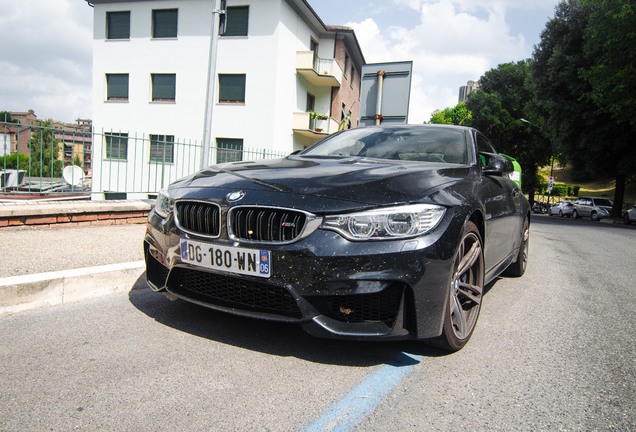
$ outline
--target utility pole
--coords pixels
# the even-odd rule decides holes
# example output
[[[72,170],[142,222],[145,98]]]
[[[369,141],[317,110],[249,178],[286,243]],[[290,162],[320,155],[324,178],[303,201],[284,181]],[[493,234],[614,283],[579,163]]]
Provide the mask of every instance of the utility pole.
[[[225,0],[212,0],[213,6],[213,22],[211,32],[211,40],[210,44],[206,90],[205,112],[203,134],[203,142],[201,160],[201,168],[206,168],[209,164],[209,160],[211,145],[212,125],[214,101],[214,97],[216,81],[216,68],[218,45],[220,22],[220,15],[225,14]]]

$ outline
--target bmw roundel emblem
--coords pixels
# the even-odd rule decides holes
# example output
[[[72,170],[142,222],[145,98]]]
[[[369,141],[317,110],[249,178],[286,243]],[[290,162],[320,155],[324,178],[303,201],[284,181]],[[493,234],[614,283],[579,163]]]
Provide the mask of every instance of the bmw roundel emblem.
[[[245,192],[243,191],[235,191],[237,192],[232,192],[226,195],[226,201],[230,203],[236,202],[240,200],[245,196]]]

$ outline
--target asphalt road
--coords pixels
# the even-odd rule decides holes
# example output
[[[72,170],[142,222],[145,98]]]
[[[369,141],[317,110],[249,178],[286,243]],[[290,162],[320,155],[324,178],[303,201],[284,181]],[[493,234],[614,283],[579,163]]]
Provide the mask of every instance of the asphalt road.
[[[531,227],[530,261],[526,275],[519,279],[500,279],[489,287],[476,332],[467,347],[451,356],[415,343],[356,343],[315,339],[293,326],[233,317],[180,302],[171,302],[146,288],[140,279],[130,292],[69,304],[0,316],[0,431],[276,431],[343,430],[378,431],[514,430],[617,431],[636,430],[636,327],[634,299],[636,292],[636,228],[610,224],[536,216]]]

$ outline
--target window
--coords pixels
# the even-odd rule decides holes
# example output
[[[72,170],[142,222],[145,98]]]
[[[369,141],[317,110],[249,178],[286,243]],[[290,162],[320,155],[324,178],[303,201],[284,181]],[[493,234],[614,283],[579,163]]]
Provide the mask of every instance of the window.
[[[127,155],[128,133],[109,133],[105,134],[106,142],[106,158],[116,160],[127,160]]]
[[[246,74],[219,74],[219,103],[245,103],[245,92]]]
[[[216,163],[221,163],[241,161],[242,160],[243,144],[243,139],[217,138],[217,152]]]
[[[176,99],[176,74],[151,74],[152,88],[152,101],[165,102],[174,102]]]
[[[307,93],[307,97],[306,110],[307,112],[314,111],[315,109],[315,96],[309,93]]]
[[[150,134],[150,162],[170,163],[174,163],[174,136],[170,135],[154,135]]]
[[[350,80],[349,80],[351,88],[355,87],[354,86],[355,74],[355,68],[352,63],[351,67],[351,71]]]
[[[178,9],[161,9],[161,10],[152,10],[152,38],[177,38]]]
[[[240,7],[227,7],[226,9],[225,28],[222,36],[248,36],[249,6],[242,6]]]
[[[345,53],[344,69],[344,74],[346,75],[349,71],[349,57],[347,53]]]
[[[106,39],[130,39],[130,11],[119,11],[117,12],[106,12]]]
[[[112,101],[128,101],[129,85],[129,74],[106,74],[107,100]]]

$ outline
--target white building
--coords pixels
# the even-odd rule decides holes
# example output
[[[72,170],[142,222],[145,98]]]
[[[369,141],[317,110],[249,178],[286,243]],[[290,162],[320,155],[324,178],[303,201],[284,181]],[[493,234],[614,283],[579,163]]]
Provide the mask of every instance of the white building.
[[[326,134],[335,132],[344,115],[351,109],[352,127],[357,126],[360,104],[360,74],[364,59],[352,28],[325,26],[306,0],[226,0],[225,33],[219,37],[217,55],[213,55],[214,0],[89,0],[88,4],[94,7],[93,82],[93,122],[94,128],[93,199],[100,199],[102,192],[128,193],[128,197],[144,197],[208,164],[201,159],[205,129],[210,131],[209,163],[262,158],[264,153],[284,155],[303,148]],[[311,121],[310,112],[327,115],[329,120]],[[206,108],[212,110],[211,125],[206,129]],[[208,77],[213,96],[207,107]],[[216,56],[216,73],[212,77],[210,63]]]

